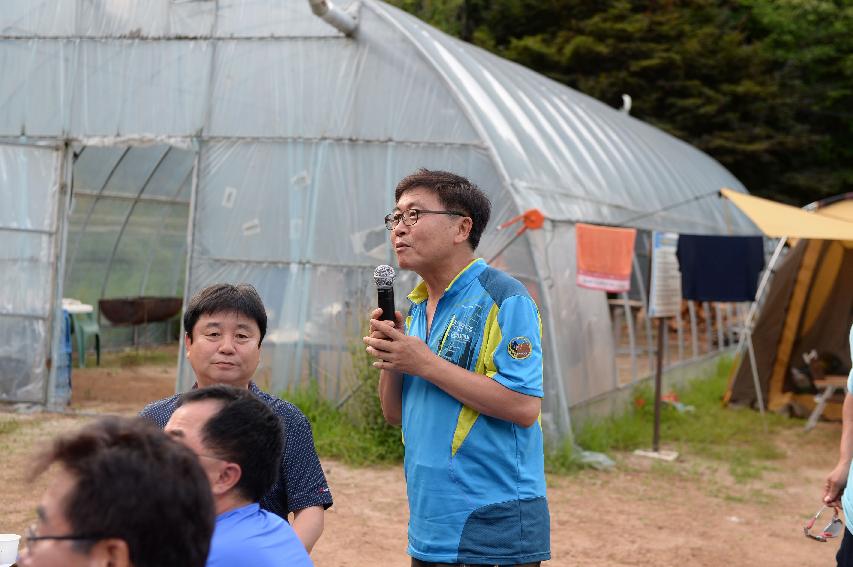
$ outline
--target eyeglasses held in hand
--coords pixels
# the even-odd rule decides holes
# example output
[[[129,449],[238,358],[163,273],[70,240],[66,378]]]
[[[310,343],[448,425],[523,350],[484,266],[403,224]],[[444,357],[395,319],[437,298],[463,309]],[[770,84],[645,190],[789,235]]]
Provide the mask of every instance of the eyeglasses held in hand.
[[[804,535],[809,538],[825,543],[828,539],[836,537],[840,534],[843,528],[843,524],[839,517],[837,507],[833,507],[833,516],[830,522],[823,529],[819,534],[815,534],[809,533],[824,511],[829,507],[824,506],[803,526]]]

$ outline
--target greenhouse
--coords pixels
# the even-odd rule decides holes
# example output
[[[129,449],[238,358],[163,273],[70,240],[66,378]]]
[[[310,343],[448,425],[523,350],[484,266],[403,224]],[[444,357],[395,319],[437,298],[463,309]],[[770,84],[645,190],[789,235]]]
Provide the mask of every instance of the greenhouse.
[[[346,24],[336,27],[316,16],[307,0],[100,0],[11,0],[0,13],[0,165],[0,236],[4,245],[0,257],[0,400],[60,406],[67,402],[57,384],[65,367],[63,297],[94,306],[103,349],[180,339],[177,315],[111,322],[102,305],[119,298],[172,298],[184,303],[196,291],[214,282],[248,282],[257,287],[268,309],[269,325],[256,382],[276,393],[313,379],[328,398],[343,400],[351,390],[367,314],[376,301],[372,272],[376,265],[395,262],[382,217],[394,207],[393,189],[399,179],[420,167],[450,170],[469,177],[490,195],[494,212],[477,253],[525,283],[541,309],[545,352],[544,426],[550,435],[569,435],[572,416],[650,373],[652,331],[633,315],[631,302],[643,302],[645,242],[650,231],[738,235],[759,234],[749,220],[716,194],[721,187],[746,190],[726,169],[702,152],[628,115],[525,68],[453,38],[378,0],[362,0],[335,12]],[[575,226],[577,222],[639,228],[633,294],[615,298],[575,286]],[[670,368],[701,362],[723,348],[726,324],[699,328],[694,304],[666,359]],[[498,227],[535,207],[546,217],[544,227],[516,235],[519,224]],[[402,273],[394,284],[399,309],[416,281],[414,274]],[[194,380],[181,355],[176,387],[185,390]],[[708,321],[738,312],[728,305],[703,310]]]

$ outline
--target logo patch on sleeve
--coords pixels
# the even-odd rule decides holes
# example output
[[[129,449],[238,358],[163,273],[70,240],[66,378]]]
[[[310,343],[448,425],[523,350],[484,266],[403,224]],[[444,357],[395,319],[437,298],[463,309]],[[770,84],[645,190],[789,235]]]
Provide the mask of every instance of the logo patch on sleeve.
[[[521,360],[529,357],[532,351],[532,345],[530,340],[526,337],[520,336],[521,337],[516,337],[510,340],[507,349],[510,356],[515,359]]]

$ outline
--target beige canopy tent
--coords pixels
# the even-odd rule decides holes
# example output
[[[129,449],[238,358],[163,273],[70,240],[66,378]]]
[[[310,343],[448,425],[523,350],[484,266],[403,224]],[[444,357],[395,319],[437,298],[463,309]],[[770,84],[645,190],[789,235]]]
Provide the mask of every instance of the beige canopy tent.
[[[731,201],[754,222],[766,236],[776,238],[802,238],[846,241],[848,248],[853,244],[853,198],[849,193],[821,203],[814,204],[803,209],[723,188],[721,194]]]
[[[768,236],[782,238],[768,266],[740,343],[726,398],[726,403],[765,406],[772,411],[796,410],[811,411],[815,405],[814,394],[796,383],[791,369],[805,364],[802,355],[813,350],[834,358],[849,369],[851,361],[847,345],[848,332],[853,318],[853,193],[837,196],[801,209],[724,189],[721,193],[737,206]],[[831,418],[840,415],[840,404],[830,404],[823,413]],[[785,246],[791,246],[787,253],[782,253]]]

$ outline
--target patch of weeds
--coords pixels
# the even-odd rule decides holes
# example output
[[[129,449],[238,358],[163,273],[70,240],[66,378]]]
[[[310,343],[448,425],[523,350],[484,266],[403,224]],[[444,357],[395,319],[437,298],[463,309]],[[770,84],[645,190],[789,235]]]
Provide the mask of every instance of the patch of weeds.
[[[782,460],[786,455],[786,453],[778,447],[770,443],[765,444],[757,444],[753,449],[753,456],[758,459],[769,460]]]
[[[547,473],[558,474],[573,474],[587,467],[578,459],[571,442],[566,441],[554,450],[547,451],[545,455],[545,469]]]
[[[737,453],[732,456],[732,460],[729,465],[729,473],[736,482],[741,483],[751,480],[755,480],[760,479],[764,470],[763,466],[747,456],[741,453]]]
[[[729,492],[723,492],[720,497],[724,500],[729,502],[740,503],[744,503],[748,501],[746,497],[742,495]]]
[[[722,406],[722,398],[727,387],[731,360],[720,360],[713,376],[693,381],[684,388],[674,391],[681,403],[695,407],[693,412],[680,413],[670,404],[663,404],[661,415],[661,440],[668,445],[674,445],[682,454],[699,456],[728,465],[728,469],[735,481],[757,480],[769,468],[768,461],[783,459],[786,454],[775,443],[776,435],[785,430],[798,427],[797,423],[783,416],[768,413],[763,417],[754,411],[733,411]],[[600,452],[627,451],[648,446],[651,442],[654,419],[654,397],[651,388],[646,386],[635,389],[633,405],[624,414],[585,422],[576,433],[577,442],[584,448]]]
[[[312,382],[309,386],[282,393],[278,396],[296,405],[305,415],[312,427],[316,449],[320,455],[336,457],[347,452],[352,446],[353,442],[351,438],[352,427],[336,409],[332,403],[321,396],[315,383]]]
[[[701,478],[703,473],[703,469],[700,464],[695,462],[691,462],[683,471],[686,476],[696,479],[697,478]]]
[[[651,391],[648,387],[640,387],[635,390],[633,407],[623,414],[600,419],[592,419],[583,424],[576,434],[576,440],[585,449],[604,453],[615,450],[628,451],[647,446],[652,438],[653,420],[653,403],[649,404],[646,400],[653,399]]]
[[[0,423],[0,435],[6,435],[11,434],[17,432],[21,428],[21,424],[19,421],[11,420],[2,420]]]
[[[400,427],[391,426],[385,421],[377,395],[379,372],[371,366],[372,359],[366,353],[360,345],[352,347],[352,358],[356,371],[355,386],[351,395],[340,408],[322,396],[315,381],[311,381],[309,386],[283,393],[281,397],[295,404],[306,416],[311,424],[318,453],[325,457],[335,458],[354,465],[364,465],[402,462],[403,447]]]
[[[117,358],[117,365],[123,368],[133,367],[147,365],[167,365],[176,363],[176,354],[159,350],[140,350],[136,351],[132,350],[118,353]]]
[[[764,505],[768,505],[772,503],[776,499],[774,495],[768,493],[760,489],[751,490],[749,500],[756,503]]]
[[[178,342],[167,345],[144,347],[129,347],[119,351],[102,351],[100,365],[96,365],[96,358],[93,353],[87,354],[85,368],[126,368],[146,365],[173,366],[177,364],[179,346]],[[72,364],[77,368],[76,352]]]
[[[651,465],[650,471],[659,477],[672,479],[681,477],[683,473],[680,467],[674,463],[662,461],[654,461]]]

